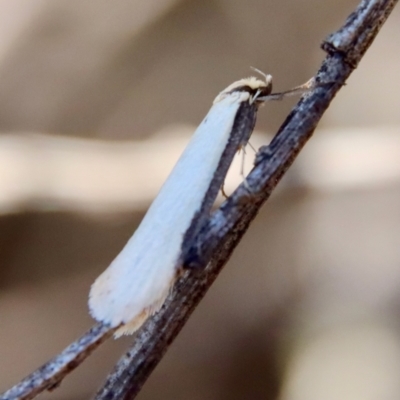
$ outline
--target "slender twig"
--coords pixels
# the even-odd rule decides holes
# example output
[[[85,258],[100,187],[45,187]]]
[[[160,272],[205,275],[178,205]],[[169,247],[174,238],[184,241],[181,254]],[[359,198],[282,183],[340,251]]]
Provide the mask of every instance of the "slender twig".
[[[99,345],[112,336],[114,329],[101,324],[96,324],[80,338],[71,344],[58,355],[25,378],[12,388],[0,396],[0,400],[27,400],[33,398],[44,390],[53,390],[60,384],[63,378],[83,362]]]
[[[191,313],[204,295],[226,262],[262,206],[312,134],[323,114],[338,91],[359,62],[397,2],[396,0],[364,0],[348,18],[343,26],[327,38],[322,47],[328,54],[316,76],[316,80],[319,84],[315,90],[304,96],[292,111],[269,146],[262,147],[257,154],[256,165],[246,179],[246,185],[242,184],[212,216],[201,232],[195,246],[188,250],[189,261],[192,253],[204,257],[199,264],[212,260],[202,273],[188,272],[180,278],[173,293],[161,311],[150,320],[139,333],[130,349],[119,361],[96,396],[96,400],[115,399],[121,400],[134,398],[183,326]]]
[[[132,346],[116,365],[114,370],[108,377],[103,387],[97,394],[96,399],[132,399],[139,391],[178,333],[215,279],[262,206],[304,145],[312,135],[320,119],[334,97],[359,62],[397,2],[397,0],[363,0],[341,28],[326,39],[322,47],[328,54],[316,76],[318,85],[311,93],[304,96],[291,112],[269,146],[262,147],[257,154],[255,167],[246,179],[246,185],[242,184],[212,216],[201,231],[195,245],[186,250],[186,266],[202,266],[208,263],[206,269],[196,268],[188,269],[182,274],[160,312],[149,319],[138,333]],[[102,325],[98,324],[57,356],[1,396],[0,400],[23,399],[31,399],[45,389],[51,389],[58,385],[65,375],[81,363],[98,345],[111,336],[114,330]]]

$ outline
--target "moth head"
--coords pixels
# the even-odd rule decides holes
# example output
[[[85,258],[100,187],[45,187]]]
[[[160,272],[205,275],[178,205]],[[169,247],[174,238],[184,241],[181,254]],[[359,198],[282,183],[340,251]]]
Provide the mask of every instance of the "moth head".
[[[272,91],[272,76],[270,75],[263,74],[265,80],[262,80],[255,77],[251,77],[242,79],[235,82],[230,85],[225,89],[215,98],[214,103],[216,103],[220,101],[231,94],[238,92],[245,92],[249,94],[248,100],[252,103],[257,102],[257,98],[269,95]]]

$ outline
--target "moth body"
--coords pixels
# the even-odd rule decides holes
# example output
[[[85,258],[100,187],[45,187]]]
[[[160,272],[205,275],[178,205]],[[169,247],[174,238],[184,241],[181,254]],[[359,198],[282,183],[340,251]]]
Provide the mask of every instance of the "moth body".
[[[140,327],[147,318],[161,307],[173,284],[179,267],[182,262],[181,257],[184,242],[193,240],[202,223],[208,216],[235,153],[241,145],[245,145],[253,129],[257,108],[262,101],[256,101],[259,97],[268,95],[272,88],[271,77],[267,76],[266,81],[250,78],[235,82],[218,95],[207,115],[201,123],[137,229],[125,246],[110,265],[96,280],[91,288],[89,299],[90,314],[97,320],[115,327],[123,324],[116,332],[116,336],[132,333]]]

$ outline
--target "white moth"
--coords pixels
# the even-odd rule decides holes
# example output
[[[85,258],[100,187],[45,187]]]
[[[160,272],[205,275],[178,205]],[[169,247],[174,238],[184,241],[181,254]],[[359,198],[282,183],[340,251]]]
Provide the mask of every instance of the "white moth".
[[[266,100],[272,98],[282,98],[282,94],[270,94],[272,89],[272,77],[265,74],[265,81],[252,77],[235,82],[229,86],[216,97],[210,110],[198,128],[134,234],[111,264],[96,280],[91,288],[89,299],[90,314],[97,320],[113,327],[120,326],[115,335],[131,334],[139,328],[148,317],[160,309],[174,282],[178,270],[182,265],[181,255],[184,242],[193,240],[203,221],[209,214],[235,153],[246,144],[252,132],[258,107]]]

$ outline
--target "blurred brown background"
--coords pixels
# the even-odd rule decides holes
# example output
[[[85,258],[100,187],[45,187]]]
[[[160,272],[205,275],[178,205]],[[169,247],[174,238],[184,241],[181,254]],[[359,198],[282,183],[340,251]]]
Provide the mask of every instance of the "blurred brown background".
[[[276,90],[288,89],[307,80],[317,69],[324,55],[318,47],[327,34],[340,26],[358,0],[250,1],[207,0],[203,1],[145,0],[118,1],[0,0],[0,391],[7,388],[57,353],[92,325],[86,306],[89,285],[118,252],[134,230],[195,127],[203,118],[217,93],[233,81],[251,74],[250,65],[273,75]],[[392,399],[400,397],[400,123],[400,12],[397,8],[345,88],[338,95],[311,142],[254,223],[228,265],[141,392],[139,399],[243,399],[322,400]],[[64,399],[85,399],[92,395],[132,338],[108,342],[66,380],[59,389],[41,398]],[[253,145],[266,144],[296,100],[270,104],[260,110]],[[238,165],[232,168],[228,193],[240,180]],[[248,172],[254,155],[248,151]]]

